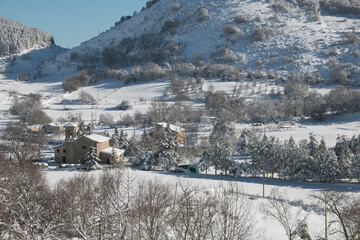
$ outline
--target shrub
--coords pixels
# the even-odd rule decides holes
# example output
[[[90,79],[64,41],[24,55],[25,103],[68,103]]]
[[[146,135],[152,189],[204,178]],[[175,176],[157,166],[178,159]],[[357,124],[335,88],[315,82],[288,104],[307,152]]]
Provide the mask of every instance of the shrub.
[[[132,109],[132,107],[129,101],[128,100],[124,100],[118,105],[113,109],[119,110],[123,110],[125,111],[131,109]]]
[[[359,38],[355,33],[351,32],[350,32],[348,33],[347,33],[345,38],[345,42],[352,44],[353,44],[357,43],[360,39]]]
[[[221,62],[227,62],[227,63],[231,62],[235,62],[237,59],[236,55],[230,50],[229,49],[225,47],[222,47],[217,50],[217,51],[212,53],[211,56],[211,57],[214,61]]]
[[[276,0],[275,2],[274,0],[271,6],[273,8],[277,11],[280,11],[285,13],[289,12],[289,10],[290,4],[283,0]]]
[[[196,66],[189,62],[181,62],[183,63],[178,63],[174,65],[173,71],[178,74],[182,76],[195,76],[197,71],[197,70]]]
[[[172,6],[172,11],[177,11],[181,8],[181,4],[179,3],[173,3]]]
[[[125,70],[121,69],[111,69],[107,68],[104,72],[104,76],[115,80],[122,80],[126,79],[126,78],[128,74],[129,73]]]
[[[259,41],[264,41],[277,34],[277,30],[275,25],[267,26],[269,25],[265,25],[260,27],[255,28],[253,32],[252,32],[250,36],[250,40],[254,42]]]
[[[146,9],[151,8],[154,4],[158,2],[160,0],[148,0],[146,3]]]
[[[212,78],[220,78],[223,80],[229,81],[238,79],[239,75],[240,75],[240,71],[238,68],[223,64],[209,64],[207,65],[201,69],[201,74],[203,77]]]
[[[89,78],[88,73],[86,70],[82,70],[76,75],[66,76],[65,79],[62,84],[62,89],[63,87],[64,92],[71,92],[75,91],[81,87],[82,86],[86,86],[88,85],[90,81],[90,76]]]
[[[251,41],[255,42],[258,41],[264,41],[266,40],[266,36],[264,32],[263,33],[262,28],[257,28],[251,33],[250,37]]]
[[[237,27],[233,25],[227,25],[223,27],[222,30],[226,35],[243,35],[242,31]]]
[[[201,8],[199,11],[197,19],[198,21],[202,21],[206,20],[210,18],[210,15],[207,9],[205,8]]]
[[[180,24],[178,20],[174,20],[173,18],[169,18],[165,20],[163,24],[162,29],[163,32],[172,30],[178,26]]]
[[[239,14],[235,16],[234,19],[235,23],[238,24],[246,23],[247,21],[247,20],[246,16]]]
[[[83,104],[95,104],[96,102],[95,98],[90,94],[85,91],[81,91],[80,93],[79,91],[79,102]]]
[[[150,62],[145,65],[140,73],[139,78],[140,81],[151,81],[159,79],[164,77],[165,75],[165,71],[156,64],[152,62]]]

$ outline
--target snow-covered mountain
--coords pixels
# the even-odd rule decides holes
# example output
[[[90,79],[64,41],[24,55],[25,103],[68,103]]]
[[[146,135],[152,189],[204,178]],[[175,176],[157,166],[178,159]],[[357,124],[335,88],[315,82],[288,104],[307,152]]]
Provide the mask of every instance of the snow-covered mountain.
[[[54,40],[53,36],[48,33],[35,28],[31,28],[24,25],[18,22],[2,17],[0,17],[0,56],[6,56],[12,54],[18,54],[27,51],[37,49],[45,48],[50,46],[54,44]]]
[[[360,43],[359,39],[360,15],[360,2],[353,0],[300,0],[296,1],[284,0],[266,0],[262,1],[248,0],[153,0],[149,6],[129,19],[124,18],[109,30],[58,57],[59,61],[66,62],[71,61],[80,63],[84,66],[103,66],[115,69],[140,65],[150,62],[174,66],[174,64],[183,61],[197,63],[201,60],[207,62],[227,64],[241,69],[250,76],[259,78],[268,77],[286,76],[291,72],[298,72],[310,83],[323,81],[354,85],[360,85]]]

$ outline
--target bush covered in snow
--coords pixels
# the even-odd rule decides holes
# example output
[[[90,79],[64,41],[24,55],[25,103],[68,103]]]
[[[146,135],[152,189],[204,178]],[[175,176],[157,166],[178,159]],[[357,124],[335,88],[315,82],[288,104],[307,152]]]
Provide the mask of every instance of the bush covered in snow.
[[[222,48],[218,48],[216,52],[211,53],[211,58],[216,62],[220,62],[231,63],[236,61],[237,60],[237,56],[229,49],[225,47],[220,47]]]
[[[233,25],[229,25],[231,24],[224,26],[222,29],[223,32],[227,35],[243,35],[242,31],[237,27]]]
[[[65,77],[65,79],[62,84],[62,87],[65,92],[72,92],[77,90],[81,87],[83,86],[87,86],[92,83],[94,83],[96,79],[95,80],[96,76],[94,75],[90,76],[88,75],[88,71],[84,70],[82,70],[76,75],[72,75]]]
[[[83,104],[94,104],[96,103],[96,99],[90,94],[87,92],[83,90],[79,92],[79,102]]]
[[[210,18],[210,15],[208,9],[204,8],[200,8],[202,9],[199,9],[197,19],[198,21],[202,21],[206,20]]]
[[[179,3],[173,3],[171,8],[173,12],[174,11],[178,11],[181,7],[181,4]]]
[[[242,15],[243,14],[239,14],[235,16],[234,19],[235,23],[238,24],[246,23],[247,21],[247,20],[246,16]]]

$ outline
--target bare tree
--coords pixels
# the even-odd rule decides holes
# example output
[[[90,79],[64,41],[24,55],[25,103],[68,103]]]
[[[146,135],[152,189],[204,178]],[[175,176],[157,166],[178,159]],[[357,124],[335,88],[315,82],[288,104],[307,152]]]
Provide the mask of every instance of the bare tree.
[[[0,211],[0,235],[1,239],[46,239],[52,236],[52,232],[57,225],[53,214],[52,207],[51,193],[49,188],[46,184],[45,178],[41,172],[30,162],[18,161],[11,161],[2,157],[0,161],[2,168],[0,171],[0,198],[1,202]]]
[[[171,217],[170,227],[176,239],[206,239],[210,238],[216,212],[216,200],[211,193],[204,191],[198,187],[188,184],[180,182],[176,184],[176,192],[178,192],[178,197],[174,202],[172,218]]]
[[[10,122],[6,127],[3,134],[1,138],[2,138],[3,142],[0,147],[2,147],[4,151],[9,153],[13,156],[19,161],[23,160],[27,160],[33,155],[39,155],[45,141],[46,137],[42,132],[32,132],[27,130],[24,124],[20,123],[14,123]]]
[[[229,240],[244,239],[249,239],[252,233],[253,225],[254,227],[253,215],[251,211],[251,207],[248,198],[244,195],[242,190],[240,189],[238,185],[232,185],[230,184],[226,186],[220,186],[217,190],[216,196],[217,204],[217,214],[215,218],[215,223],[213,228],[215,239]]]
[[[306,227],[306,222],[310,212],[304,212],[301,207],[297,207],[297,210],[295,214],[292,213],[291,205],[288,202],[286,195],[282,193],[277,189],[272,189],[269,200],[269,203],[263,206],[261,210],[265,214],[275,219],[281,224],[287,235],[289,240],[295,239],[301,235]]]
[[[171,213],[171,206],[173,202],[173,195],[170,186],[160,183],[154,180],[145,182],[141,182],[139,186],[137,195],[134,203],[136,207],[133,212],[133,216],[135,219],[135,225],[134,227],[136,232],[134,237],[137,239],[147,239],[151,240],[164,239],[168,239],[167,232],[168,234],[168,223],[170,219]]]
[[[340,233],[344,239],[348,240],[353,239],[360,239],[360,197],[352,196],[348,193],[340,191],[321,191],[321,192],[314,194],[313,197],[321,202],[321,203],[326,205],[330,211],[330,213],[334,214],[336,218],[329,222],[329,235],[335,234],[335,235]]]

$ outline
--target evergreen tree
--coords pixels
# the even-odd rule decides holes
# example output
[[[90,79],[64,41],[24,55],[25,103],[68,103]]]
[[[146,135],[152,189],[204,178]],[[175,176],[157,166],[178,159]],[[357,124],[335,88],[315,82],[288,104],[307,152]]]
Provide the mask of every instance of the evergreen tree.
[[[208,150],[209,156],[211,163],[211,165],[215,167],[215,171],[220,170],[224,171],[226,173],[230,171],[233,165],[233,156],[232,158],[234,148],[235,138],[234,128],[230,125],[223,121],[217,121],[209,138],[210,145]]]
[[[116,133],[112,134],[112,135],[109,142],[110,142],[110,145],[116,148],[119,148],[120,144],[118,138],[119,140],[119,135],[118,135]]]
[[[336,144],[334,148],[334,150],[337,156],[339,157],[347,145],[348,146],[349,146],[349,142],[346,136],[344,135],[340,136],[338,135]]]
[[[295,175],[296,179],[301,180],[303,180],[314,179],[315,173],[315,166],[314,159],[310,156],[308,147],[308,143],[305,139],[299,144],[296,155],[297,156],[296,160]]]
[[[353,156],[352,152],[346,144],[342,150],[341,149],[340,155],[337,156],[339,166],[341,173],[341,178],[347,178],[351,176],[350,171],[352,170],[350,169]]]
[[[154,145],[152,140],[150,136],[146,130],[144,129],[142,136],[141,134],[140,146],[143,151],[150,151],[154,149]]]
[[[256,129],[244,129],[241,134],[236,144],[236,151],[242,156],[250,156],[254,146],[261,140],[260,132]]]
[[[322,139],[319,145],[317,155],[315,156],[316,170],[316,175],[314,178],[315,181],[326,182],[334,182],[339,177],[340,173],[339,165],[338,164],[337,157],[334,151],[332,150],[329,151],[326,146],[325,140],[323,139]]]
[[[129,143],[129,141],[127,137],[127,133],[126,133],[122,130],[121,130],[118,138],[119,148],[121,149],[125,149],[125,154],[128,155]]]
[[[349,143],[349,147],[351,150],[353,154],[357,154],[360,153],[360,135],[356,136],[358,137],[354,136],[352,137]]]
[[[81,136],[85,135],[86,131],[85,125],[83,121],[82,120],[79,124],[79,126],[77,132],[77,137],[81,137]]]
[[[92,147],[90,147],[90,149],[88,153],[87,153],[85,157],[84,162],[86,166],[86,169],[90,171],[91,170],[95,170],[103,168],[99,165],[99,163],[101,160],[97,157],[96,148]]]
[[[114,147],[113,145],[112,150],[112,154],[111,155],[109,164],[113,164],[117,162],[118,158],[118,156]]]
[[[213,155],[211,151],[212,151],[211,148],[208,148],[203,151],[203,152],[199,162],[199,166],[201,169],[201,171],[206,171],[206,173],[211,166],[212,160],[213,162],[212,157]]]
[[[358,154],[354,156],[351,166],[352,172],[352,177],[357,179],[359,183],[360,181],[360,155]]]
[[[136,138],[135,136],[132,136],[128,142],[128,150],[127,148],[128,153],[127,154],[132,157],[134,157],[138,155],[141,150],[139,144],[139,143]]]
[[[92,134],[92,128],[90,123],[89,123],[86,128],[86,129],[84,133],[84,135],[88,135]]]
[[[171,169],[171,168],[175,166],[177,157],[178,157],[177,151],[179,147],[179,145],[177,141],[176,140],[176,136],[173,135],[170,129],[170,125],[168,123],[167,126],[164,130],[165,135],[160,144],[157,153],[158,157],[158,161],[157,164],[160,168],[165,170],[167,171]]]
[[[153,166],[157,165],[156,164],[156,160],[153,152],[147,151],[142,151],[138,156],[138,158],[136,164],[140,165],[144,167],[144,170],[151,170]]]
[[[311,132],[309,135],[309,141],[307,145],[308,150],[311,157],[315,157],[317,154],[319,146],[317,139],[316,139],[314,134]]]

